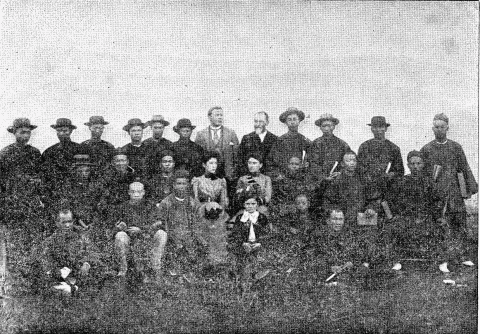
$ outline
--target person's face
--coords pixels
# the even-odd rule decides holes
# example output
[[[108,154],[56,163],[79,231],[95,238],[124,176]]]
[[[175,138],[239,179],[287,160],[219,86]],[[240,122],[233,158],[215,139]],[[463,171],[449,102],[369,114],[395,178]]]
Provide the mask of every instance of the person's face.
[[[176,197],[183,198],[186,196],[188,190],[189,184],[188,179],[186,178],[177,178],[174,183],[173,188]]]
[[[69,211],[65,213],[59,213],[57,225],[58,227],[63,229],[68,230],[72,229],[74,224],[73,217],[73,215],[71,211]]]
[[[129,195],[131,200],[134,201],[138,201],[142,200],[145,194],[144,188],[143,184],[139,183],[132,183],[129,188]]]
[[[308,211],[309,207],[309,203],[308,199],[304,196],[298,196],[295,201],[297,210],[301,212],[305,212]]]
[[[432,129],[436,138],[442,139],[446,138],[447,132],[449,128],[448,124],[445,122],[441,120],[436,120],[433,122],[433,126]]]
[[[76,174],[78,179],[81,180],[88,180],[90,176],[91,172],[91,166],[81,165],[76,167]]]
[[[373,133],[374,137],[374,138],[381,139],[385,138],[385,134],[387,130],[387,127],[385,126],[371,126],[371,132]]]
[[[67,139],[69,139],[72,133],[73,129],[69,127],[60,127],[56,129],[57,134],[57,138],[61,141]]]
[[[113,158],[113,163],[116,170],[122,172],[126,171],[128,166],[129,161],[126,155],[118,155]]]
[[[172,172],[175,166],[175,164],[172,156],[164,156],[161,161],[161,167],[162,171],[168,173]]]
[[[221,109],[216,109],[212,111],[210,116],[209,117],[210,122],[212,126],[217,127],[222,125],[223,123],[223,110]]]
[[[327,222],[327,224],[333,231],[337,232],[341,231],[344,225],[344,216],[342,212],[338,211],[332,211],[329,218]]]
[[[143,134],[143,128],[140,126],[134,126],[129,130],[129,134],[131,138],[132,142],[140,142],[142,138]]]
[[[102,124],[95,124],[89,127],[89,130],[90,128],[92,138],[101,138],[102,135],[104,131],[104,125]]]
[[[357,159],[355,155],[353,154],[346,154],[343,158],[343,165],[345,169],[346,170],[351,172],[355,171],[357,164]]]
[[[178,129],[180,138],[187,139],[189,139],[191,137],[192,133],[192,129],[190,127],[186,127]]]
[[[254,117],[254,128],[257,134],[262,133],[266,131],[266,127],[268,124],[265,114],[261,113],[257,113]]]
[[[288,169],[292,172],[296,172],[300,169],[301,165],[301,162],[299,158],[297,157],[291,157],[288,164]]]
[[[152,133],[154,138],[161,138],[163,134],[165,126],[164,124],[159,122],[156,122],[151,125],[151,127]]]
[[[252,213],[256,211],[258,206],[257,200],[253,198],[251,198],[244,202],[244,205],[245,209],[248,213]]]
[[[20,144],[26,144],[30,140],[31,134],[31,129],[27,127],[21,127],[16,130],[15,133],[16,142]]]
[[[218,163],[216,158],[210,158],[207,162],[203,164],[204,169],[205,167],[205,172],[212,174],[215,174],[217,169]]]
[[[323,135],[327,136],[332,135],[335,128],[335,126],[332,121],[328,120],[326,120],[321,123],[320,128],[323,134]]]
[[[263,164],[259,162],[260,161],[252,157],[248,159],[248,169],[250,173],[258,173],[262,167],[263,165]]]
[[[294,131],[298,130],[298,127],[300,123],[299,116],[296,114],[291,114],[287,116],[286,121],[287,126],[289,130],[293,130]]]
[[[412,156],[414,157],[411,157],[407,164],[412,174],[417,174],[421,173],[424,167],[424,164],[423,159],[417,156]]]

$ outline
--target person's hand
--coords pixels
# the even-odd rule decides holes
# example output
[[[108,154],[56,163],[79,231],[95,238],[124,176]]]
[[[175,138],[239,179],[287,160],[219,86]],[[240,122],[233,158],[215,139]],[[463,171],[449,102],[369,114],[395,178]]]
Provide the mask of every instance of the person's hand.
[[[371,209],[367,209],[365,212],[365,217],[368,218],[372,218],[376,214],[375,210]]]
[[[242,244],[242,246],[244,250],[247,254],[251,252],[252,250],[251,246],[250,244],[245,242],[245,243]]]
[[[131,233],[135,233],[133,234],[141,232],[141,229],[140,228],[135,226],[132,226],[127,228],[127,232]]]
[[[391,180],[392,179],[394,178],[396,174],[394,172],[390,172],[386,174],[387,179]]]
[[[127,226],[125,222],[119,221],[121,222],[118,222],[116,226],[119,230],[124,231],[127,229]]]
[[[330,181],[331,181],[336,178],[342,173],[340,172],[334,172],[332,173],[328,176],[325,178],[325,180]]]
[[[83,275],[87,275],[91,267],[89,263],[88,262],[84,262],[81,268],[80,269],[80,274]]]
[[[253,251],[258,249],[262,246],[261,245],[260,243],[255,243],[251,244],[251,251]]]
[[[68,267],[64,267],[60,269],[60,276],[64,279],[66,279],[69,274],[71,273],[71,269],[68,268]]]
[[[160,221],[156,221],[153,225],[152,223],[151,229],[155,231],[159,229],[163,226],[163,223]]]
[[[337,273],[341,271],[342,266],[332,266],[331,269],[332,272]]]
[[[282,180],[286,177],[284,175],[280,173],[276,178],[277,181]]]
[[[298,234],[299,232],[299,230],[295,228],[291,227],[290,230],[291,233],[294,234]]]

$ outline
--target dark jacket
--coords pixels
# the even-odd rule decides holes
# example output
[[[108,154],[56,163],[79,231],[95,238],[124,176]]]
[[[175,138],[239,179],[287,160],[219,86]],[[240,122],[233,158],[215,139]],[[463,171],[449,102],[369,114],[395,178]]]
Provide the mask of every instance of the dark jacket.
[[[254,132],[244,135],[239,146],[238,155],[237,176],[246,175],[248,172],[248,168],[247,164],[248,158],[248,154],[255,152],[260,153],[263,158],[263,164],[262,169],[259,171],[264,174],[268,169],[266,161],[272,147],[277,140],[277,136],[268,131],[267,132],[263,142],[261,142],[260,137]]]

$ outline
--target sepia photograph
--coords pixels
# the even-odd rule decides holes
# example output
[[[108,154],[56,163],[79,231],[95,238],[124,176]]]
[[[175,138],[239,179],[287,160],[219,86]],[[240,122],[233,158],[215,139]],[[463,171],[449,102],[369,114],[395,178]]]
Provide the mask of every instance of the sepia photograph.
[[[479,1],[452,1],[108,0],[1,0],[0,11],[0,333],[478,333],[479,34]]]

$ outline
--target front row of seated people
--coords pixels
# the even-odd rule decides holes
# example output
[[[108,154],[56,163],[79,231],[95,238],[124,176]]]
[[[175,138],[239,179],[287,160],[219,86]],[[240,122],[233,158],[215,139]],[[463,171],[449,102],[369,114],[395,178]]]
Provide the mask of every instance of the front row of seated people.
[[[440,270],[448,272],[447,262],[460,260],[470,266],[463,243],[465,238],[449,233],[444,214],[444,205],[435,192],[432,180],[423,174],[423,154],[415,150],[408,154],[408,164],[411,174],[405,176],[392,188],[397,190],[390,204],[392,211],[400,214],[388,218],[382,203],[366,200],[364,185],[357,172],[357,161],[355,152],[349,151],[343,155],[341,172],[334,172],[323,180],[314,190],[305,181],[299,182],[300,171],[294,158],[290,159],[287,174],[272,181],[269,177],[260,173],[263,161],[259,155],[251,154],[248,160],[249,174],[239,179],[234,203],[239,211],[231,218],[226,212],[228,201],[225,179],[216,176],[218,158],[215,153],[206,154],[203,161],[204,175],[191,179],[187,170],[174,170],[173,158],[167,151],[162,158],[162,183],[172,191],[151,192],[147,197],[145,184],[135,181],[128,184],[128,199],[117,205],[107,218],[108,224],[94,225],[84,232],[85,224],[73,223],[74,217],[79,217],[74,207],[62,208],[57,212],[57,230],[44,242],[41,257],[42,273],[55,282],[57,288],[75,290],[78,283],[86,281],[85,277],[98,277],[105,268],[105,260],[110,249],[115,260],[117,277],[126,277],[129,270],[140,275],[144,281],[161,282],[165,270],[177,275],[199,270],[205,275],[227,268],[241,277],[259,279],[269,274],[272,265],[302,268],[313,266],[321,279],[340,271],[346,263],[352,262],[354,267],[385,266],[401,269],[401,259],[411,255],[412,250],[441,263]],[[114,246],[100,249],[88,237]],[[277,189],[283,196],[277,199],[273,194]]]

